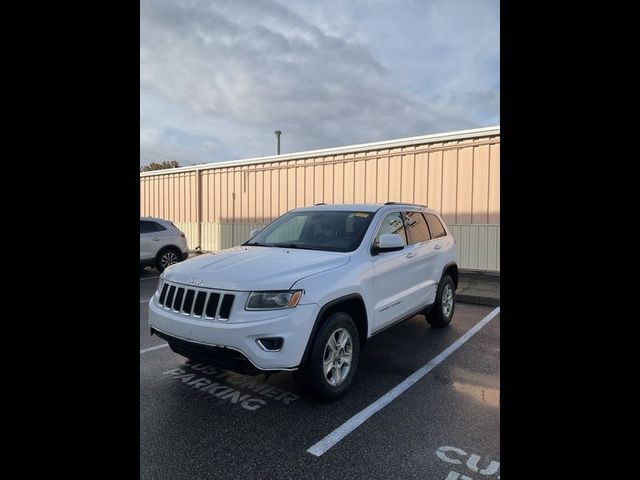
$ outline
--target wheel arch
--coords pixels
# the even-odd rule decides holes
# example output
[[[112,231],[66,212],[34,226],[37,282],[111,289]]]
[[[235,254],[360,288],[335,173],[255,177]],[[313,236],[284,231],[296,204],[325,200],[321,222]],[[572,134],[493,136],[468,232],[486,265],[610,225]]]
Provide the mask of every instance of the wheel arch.
[[[459,272],[458,267],[456,262],[450,262],[445,265],[441,276],[441,280],[447,273],[452,279],[454,283],[454,286],[457,290],[459,277]]]
[[[358,330],[359,341],[361,348],[365,345],[368,337],[368,319],[366,307],[364,300],[360,294],[356,293],[346,295],[342,296],[328,302],[319,310],[301,360],[300,365],[306,363],[319,329],[323,322],[330,314],[338,311],[342,311],[352,316]]]
[[[172,244],[168,244],[170,245],[166,245],[159,249],[154,258],[157,260],[161,255],[163,253],[168,250],[173,250],[177,251],[180,256],[183,253],[181,249],[181,248],[176,245]]]

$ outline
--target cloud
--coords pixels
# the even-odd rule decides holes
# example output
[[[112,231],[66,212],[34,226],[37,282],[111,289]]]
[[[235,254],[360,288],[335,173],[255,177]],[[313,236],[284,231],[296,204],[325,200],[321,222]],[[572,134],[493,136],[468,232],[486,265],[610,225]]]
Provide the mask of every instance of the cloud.
[[[210,1],[182,0],[141,0],[140,78],[141,106],[141,163],[147,163],[150,152],[174,156],[186,164],[274,154],[274,129],[282,130],[283,153],[489,125],[499,122],[499,5],[497,1],[344,1],[338,0],[277,2],[272,0]]]

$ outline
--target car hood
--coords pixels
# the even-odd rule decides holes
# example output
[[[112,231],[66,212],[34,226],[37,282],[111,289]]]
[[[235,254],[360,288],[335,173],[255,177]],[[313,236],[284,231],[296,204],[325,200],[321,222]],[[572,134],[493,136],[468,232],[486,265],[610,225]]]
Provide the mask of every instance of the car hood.
[[[297,281],[305,277],[345,265],[351,260],[348,253],[271,247],[240,246],[198,256],[172,266],[166,270],[165,280],[186,284],[203,281],[196,286],[208,288],[248,291],[257,290],[288,290]]]

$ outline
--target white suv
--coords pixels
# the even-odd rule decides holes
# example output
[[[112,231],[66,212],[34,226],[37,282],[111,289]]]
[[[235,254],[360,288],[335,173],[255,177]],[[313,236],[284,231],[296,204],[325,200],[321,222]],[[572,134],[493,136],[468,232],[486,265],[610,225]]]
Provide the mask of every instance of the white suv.
[[[149,305],[149,324],[151,331],[167,341],[174,352],[189,358],[216,364],[234,371],[251,374],[286,370],[293,371],[296,382],[303,391],[317,398],[336,398],[348,389],[357,370],[360,352],[367,339],[399,321],[422,313],[433,327],[447,326],[453,317],[458,276],[454,239],[437,212],[423,206],[390,202],[385,204],[321,205],[293,210],[281,216],[241,246],[203,255],[167,268],[160,278],[157,290]]]
[[[185,234],[175,226],[172,222],[154,217],[142,217],[140,220],[140,267],[141,269],[147,266],[154,266],[159,272],[163,272],[167,267],[181,261],[185,260],[188,256],[188,248]]]

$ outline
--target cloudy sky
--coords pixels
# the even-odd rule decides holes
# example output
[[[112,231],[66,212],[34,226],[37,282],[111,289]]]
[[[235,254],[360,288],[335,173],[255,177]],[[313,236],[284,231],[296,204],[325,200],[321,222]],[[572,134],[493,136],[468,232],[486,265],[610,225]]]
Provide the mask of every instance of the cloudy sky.
[[[140,164],[175,158],[183,165],[270,155],[275,153],[274,129],[282,130],[282,153],[301,151],[499,124],[500,91],[499,72],[499,0],[141,0],[140,75]]]

